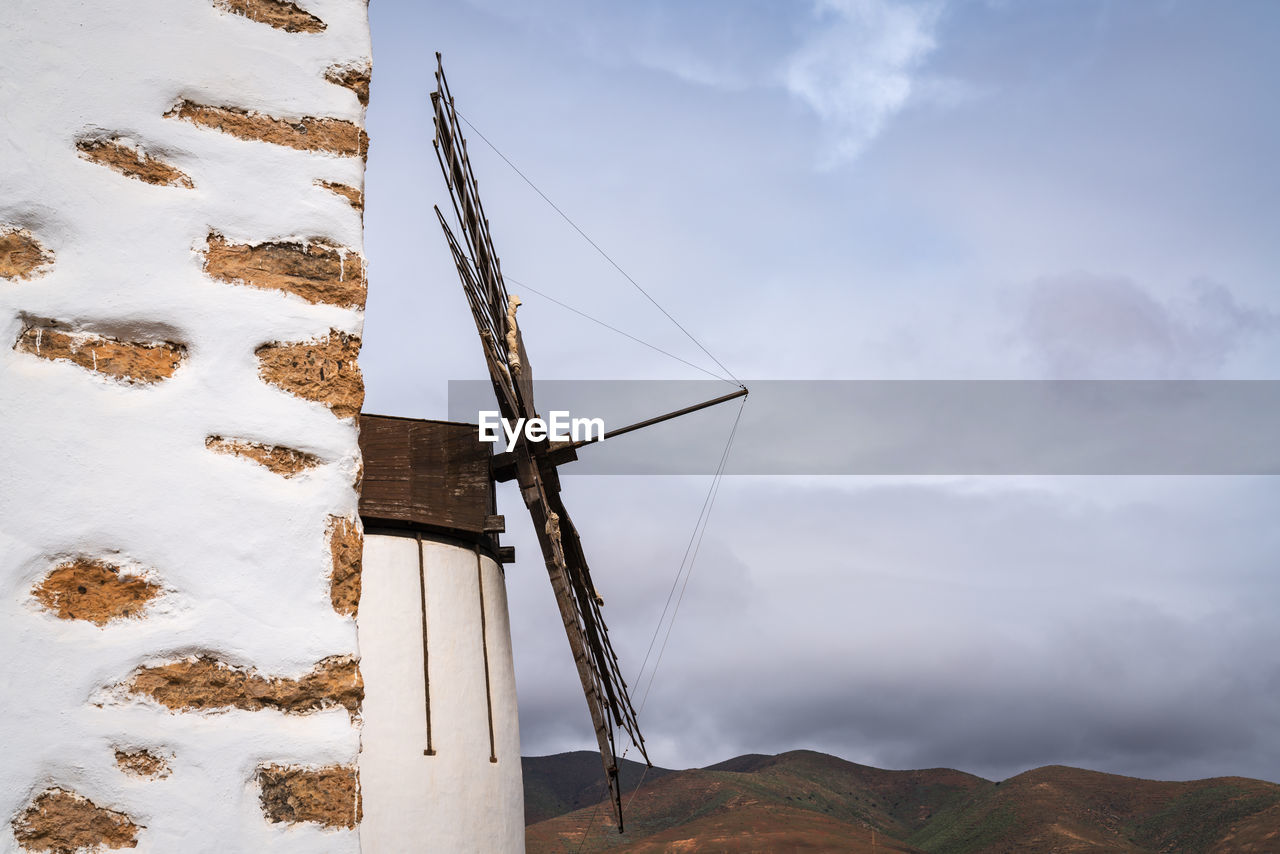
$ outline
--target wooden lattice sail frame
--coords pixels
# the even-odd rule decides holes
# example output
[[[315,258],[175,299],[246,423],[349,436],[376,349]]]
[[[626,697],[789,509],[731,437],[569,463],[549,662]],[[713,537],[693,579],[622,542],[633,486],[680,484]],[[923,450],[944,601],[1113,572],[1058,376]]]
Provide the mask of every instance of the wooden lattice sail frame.
[[[624,731],[647,764],[648,758],[634,707],[610,640],[580,539],[561,498],[557,464],[573,458],[571,449],[519,439],[506,455],[505,468],[513,471],[534,525],[595,730],[619,830],[623,829],[616,732]],[[463,239],[459,242],[439,206],[435,208],[470,306],[502,417],[511,421],[534,418],[532,371],[515,316],[519,300],[506,290],[452,96],[437,53],[436,90],[431,94],[435,127],[434,145]]]

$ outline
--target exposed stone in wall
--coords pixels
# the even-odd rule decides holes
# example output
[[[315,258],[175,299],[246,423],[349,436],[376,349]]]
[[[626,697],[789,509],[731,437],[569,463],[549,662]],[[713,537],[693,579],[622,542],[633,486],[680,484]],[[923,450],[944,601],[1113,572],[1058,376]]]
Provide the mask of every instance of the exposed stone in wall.
[[[281,446],[263,444],[239,439],[229,439],[218,436],[209,436],[206,440],[206,447],[217,453],[239,456],[249,459],[277,474],[290,478],[316,467],[322,462],[319,457],[309,453]]]
[[[61,565],[52,570],[34,589],[35,598],[46,608],[62,619],[83,620],[102,626],[113,620],[141,615],[146,604],[160,593],[161,587],[138,576],[123,574],[120,568],[101,561],[82,558]]]
[[[363,129],[349,121],[331,118],[304,117],[296,119],[283,119],[234,107],[203,105],[184,100],[164,115],[189,121],[198,125],[218,130],[246,140],[262,141],[301,150],[364,157],[367,153],[368,139]]]
[[[369,64],[355,65],[340,65],[330,66],[325,73],[325,79],[337,85],[343,86],[355,93],[361,105],[367,106],[369,101],[369,93],[371,78],[371,68]]]
[[[214,5],[221,9],[288,32],[298,32],[315,33],[325,31],[326,25],[321,19],[305,11],[295,4],[281,0],[215,0]]]
[[[53,258],[52,254],[45,250],[29,231],[22,229],[13,229],[0,226],[0,278],[24,280],[32,278],[42,273],[46,267],[52,264]]]
[[[169,776],[171,772],[166,759],[146,749],[128,750],[116,749],[115,754],[116,764],[123,772],[132,776],[149,779],[161,779]]]
[[[332,516],[329,521],[328,531],[332,560],[332,570],[330,578],[331,601],[335,612],[356,617],[361,591],[361,581],[363,538],[357,519]]]
[[[155,383],[171,377],[186,356],[185,346],[169,342],[130,342],[83,332],[68,331],[52,326],[31,326],[22,330],[14,349],[47,359],[67,361],[123,382],[136,383]]]
[[[209,275],[220,280],[270,290],[280,290],[297,295],[314,304],[322,303],[362,309],[367,295],[362,258],[358,253],[322,240],[314,240],[307,243],[267,242],[254,245],[229,243],[221,234],[213,233],[208,236],[204,268]]]
[[[261,790],[260,801],[265,816],[272,822],[299,823],[310,822],[333,828],[354,828],[361,819],[362,813],[357,768],[350,766],[331,766],[316,768],[269,765],[258,768],[257,779]]]
[[[84,850],[136,848],[139,828],[126,814],[96,806],[93,802],[73,792],[55,787],[44,791],[21,813],[12,821],[12,829],[20,847],[28,851],[67,854]]]
[[[325,336],[331,326],[356,334],[317,341],[320,376],[302,381],[332,408],[359,407],[364,392],[356,360],[366,287],[359,212],[367,143],[362,109],[336,90],[360,97],[360,75],[330,83],[327,70],[363,62],[370,50],[366,5],[358,0],[210,0],[128,3],[0,0],[0,89],[13,94],[0,113],[0,302],[4,302],[0,416],[14,449],[7,461],[3,588],[12,613],[0,621],[0,685],[7,691],[4,732],[4,852],[233,851],[358,852],[358,833],[270,823],[259,811],[258,765],[303,762],[356,766],[363,692],[353,620],[332,610],[329,513],[355,512],[350,480],[359,449],[351,420],[333,421],[316,402],[289,399],[254,375],[257,346]],[[215,227],[256,263],[275,249],[301,251],[280,268],[245,269],[234,287],[202,275],[204,241]],[[349,782],[345,818],[321,782],[295,819],[351,827],[359,820],[358,783]],[[283,285],[256,280],[265,269],[287,280]],[[360,579],[340,576],[338,598]],[[317,194],[316,179],[339,182]],[[253,293],[251,285],[294,294]]]
[[[255,351],[260,363],[259,375],[265,381],[299,397],[325,404],[340,418],[352,417],[358,414],[364,398],[363,380],[357,362],[360,345],[360,338],[331,329],[329,335],[318,341],[291,343],[277,342],[261,346]]]
[[[77,147],[84,159],[103,165],[129,177],[153,184],[180,187],[191,189],[195,186],[188,176],[175,167],[149,155],[118,137],[108,139],[88,138],[77,141]]]
[[[321,187],[345,198],[354,209],[363,212],[364,208],[364,202],[362,190],[341,183],[319,180],[314,183]]]
[[[321,660],[311,672],[297,679],[263,676],[253,669],[236,668],[206,656],[194,656],[161,665],[139,668],[124,686],[128,694],[149,697],[172,711],[194,711],[235,708],[253,711],[271,709],[294,714],[303,714],[334,706],[345,707],[353,717],[358,713],[363,696],[363,684],[356,660],[350,656],[334,656]]]

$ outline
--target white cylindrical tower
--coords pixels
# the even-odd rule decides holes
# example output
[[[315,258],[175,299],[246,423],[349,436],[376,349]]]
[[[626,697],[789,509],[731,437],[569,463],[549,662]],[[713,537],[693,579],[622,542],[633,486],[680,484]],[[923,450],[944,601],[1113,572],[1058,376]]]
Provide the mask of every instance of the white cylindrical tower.
[[[479,443],[474,425],[361,416],[361,442],[366,468],[360,508],[365,531],[358,628],[365,693],[359,767],[364,810],[360,833],[362,851],[372,854],[412,851],[471,852],[518,852],[524,849],[523,795],[514,672],[501,551],[495,539],[502,521],[493,514],[493,489],[488,467],[489,446]]]

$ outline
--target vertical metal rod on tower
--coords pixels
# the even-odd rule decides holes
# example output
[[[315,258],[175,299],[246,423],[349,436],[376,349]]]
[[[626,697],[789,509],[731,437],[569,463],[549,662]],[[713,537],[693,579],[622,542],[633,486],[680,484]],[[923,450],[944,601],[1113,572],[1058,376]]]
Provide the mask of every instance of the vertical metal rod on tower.
[[[495,764],[498,760],[496,756],[491,683],[487,637],[487,622],[485,604],[483,574],[483,562],[480,547],[476,544],[475,549],[480,612],[480,620],[487,712],[490,753],[489,761]]]
[[[423,548],[421,533],[417,533],[415,537],[418,557],[419,582],[420,590],[424,688],[426,739],[427,744],[423,752],[424,756],[433,756],[437,753],[434,748],[432,738],[430,685],[428,651],[428,632],[427,605]]]

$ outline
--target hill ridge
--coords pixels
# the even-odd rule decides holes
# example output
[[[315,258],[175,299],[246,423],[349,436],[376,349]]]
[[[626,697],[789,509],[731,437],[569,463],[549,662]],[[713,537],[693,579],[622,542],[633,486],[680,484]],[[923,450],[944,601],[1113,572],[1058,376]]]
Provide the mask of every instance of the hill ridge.
[[[1103,850],[1129,852],[1264,852],[1280,850],[1280,784],[1243,777],[1218,777],[1192,781],[1154,781],[1062,765],[1046,765],[997,782],[951,768],[897,770],[874,768],[810,749],[774,754],[745,754],[698,769],[650,769],[634,799],[630,799],[644,769],[638,762],[623,765],[628,831],[620,836],[610,824],[610,810],[596,808],[605,793],[598,754],[586,751],[525,759],[526,792],[534,794],[526,806],[529,854],[577,850],[587,832],[591,850],[638,852],[711,850],[733,852],[772,850],[970,854],[982,852],[1078,852]]]

